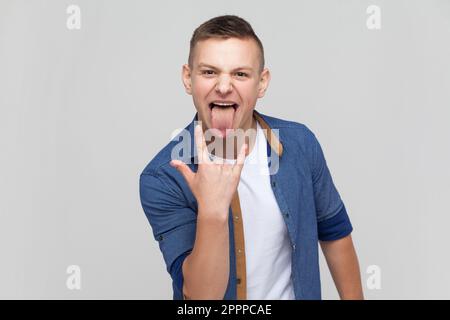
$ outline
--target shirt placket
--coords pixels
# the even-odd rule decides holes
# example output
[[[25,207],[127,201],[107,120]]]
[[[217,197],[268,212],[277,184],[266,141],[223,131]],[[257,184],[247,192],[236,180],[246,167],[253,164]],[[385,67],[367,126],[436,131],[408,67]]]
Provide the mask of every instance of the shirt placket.
[[[247,284],[246,269],[245,248],[244,229],[239,197],[238,191],[236,190],[231,203],[234,232],[236,271],[236,300],[246,300],[247,296]],[[271,186],[278,204],[283,215],[283,219],[287,227],[288,233],[292,243],[293,255],[295,250],[294,233],[293,227],[289,220],[289,210],[285,200],[276,184],[276,181],[272,175],[270,177]],[[279,156],[281,156],[283,149],[281,144],[273,134],[267,123],[255,112],[254,115],[256,119],[262,128],[265,129],[264,134],[269,146],[268,148],[276,151]],[[295,277],[291,280],[295,281]]]

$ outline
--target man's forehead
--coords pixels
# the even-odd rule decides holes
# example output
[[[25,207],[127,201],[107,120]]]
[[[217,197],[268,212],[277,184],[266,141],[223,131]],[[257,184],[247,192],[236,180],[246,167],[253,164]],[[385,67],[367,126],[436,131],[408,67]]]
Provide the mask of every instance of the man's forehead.
[[[217,69],[221,67],[212,64],[206,63],[200,61],[197,66],[200,68],[208,68]],[[244,70],[254,70],[254,66],[248,65],[238,65],[234,67],[232,67],[233,69]]]
[[[259,56],[259,49],[256,43],[253,39],[241,39],[237,38],[221,39],[212,38],[200,41],[196,44],[195,53],[195,63],[198,67],[205,66],[219,68],[223,67],[236,69],[241,68],[252,69],[257,69],[259,65],[258,59],[254,59]]]

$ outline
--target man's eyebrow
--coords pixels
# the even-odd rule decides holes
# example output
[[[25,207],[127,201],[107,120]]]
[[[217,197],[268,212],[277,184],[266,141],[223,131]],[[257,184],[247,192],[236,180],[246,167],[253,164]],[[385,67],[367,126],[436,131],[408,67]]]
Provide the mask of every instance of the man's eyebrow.
[[[216,70],[218,70],[218,68],[214,66],[204,63],[199,63],[198,66],[200,68],[204,67],[209,68]],[[233,71],[242,70],[246,70],[253,71],[253,68],[249,66],[241,66],[234,69],[233,70]]]

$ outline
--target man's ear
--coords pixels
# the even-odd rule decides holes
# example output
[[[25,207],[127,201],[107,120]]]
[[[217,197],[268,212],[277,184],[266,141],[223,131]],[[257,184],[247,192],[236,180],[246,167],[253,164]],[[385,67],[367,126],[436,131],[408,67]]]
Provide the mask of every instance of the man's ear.
[[[182,77],[182,81],[185,88],[186,94],[187,92],[190,96],[192,93],[191,72],[191,71],[188,64],[184,64],[182,67],[182,74],[181,72]]]
[[[266,68],[264,68],[262,72],[261,72],[259,84],[258,93],[258,98],[262,98],[264,96],[269,84],[271,78],[270,71]]]

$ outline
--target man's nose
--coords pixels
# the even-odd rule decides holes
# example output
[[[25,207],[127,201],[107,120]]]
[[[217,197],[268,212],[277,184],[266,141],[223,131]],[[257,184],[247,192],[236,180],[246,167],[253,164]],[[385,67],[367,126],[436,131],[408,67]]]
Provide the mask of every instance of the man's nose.
[[[226,75],[223,75],[219,77],[216,85],[216,89],[220,94],[224,95],[232,91],[232,82],[230,77]]]

